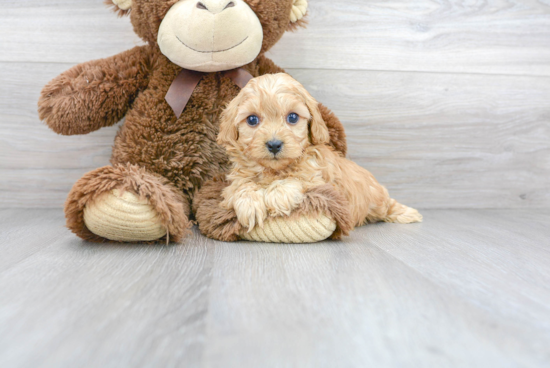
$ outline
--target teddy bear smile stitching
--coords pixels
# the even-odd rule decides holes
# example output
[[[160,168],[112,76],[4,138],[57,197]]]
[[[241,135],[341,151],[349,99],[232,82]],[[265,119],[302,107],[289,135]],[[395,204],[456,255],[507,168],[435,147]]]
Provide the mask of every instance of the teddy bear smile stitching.
[[[185,43],[176,35],[176,37],[180,43],[181,43],[188,48],[196,52],[203,53],[218,53],[228,51],[237,47],[244,43],[249,37],[250,36],[248,36],[240,42],[237,44],[229,48],[221,50],[213,51],[205,51],[197,50],[189,46]]]

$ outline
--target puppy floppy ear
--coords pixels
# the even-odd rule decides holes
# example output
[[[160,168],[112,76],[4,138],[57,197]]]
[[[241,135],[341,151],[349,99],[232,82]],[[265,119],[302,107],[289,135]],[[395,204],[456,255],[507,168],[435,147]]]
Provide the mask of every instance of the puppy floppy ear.
[[[119,16],[123,16],[129,14],[132,4],[132,0],[105,0],[104,3],[111,7],[113,11],[117,13]]]
[[[221,116],[220,123],[220,131],[217,138],[217,143],[222,146],[226,148],[232,147],[236,147],[238,138],[239,137],[236,119],[237,119],[240,102],[240,98],[238,96],[230,103],[223,112]]]
[[[313,145],[330,144],[330,134],[328,130],[327,126],[321,114],[319,107],[319,103],[312,97],[307,92],[306,97],[306,104],[311,114],[311,119],[309,123],[309,128],[310,140]]]

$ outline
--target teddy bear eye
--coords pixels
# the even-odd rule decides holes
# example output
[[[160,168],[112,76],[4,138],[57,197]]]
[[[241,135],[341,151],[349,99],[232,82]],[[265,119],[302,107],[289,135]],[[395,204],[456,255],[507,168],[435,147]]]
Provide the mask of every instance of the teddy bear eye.
[[[252,115],[247,118],[247,124],[252,127],[253,127],[257,126],[260,122],[260,121],[259,117],[255,115]]]
[[[298,123],[299,119],[299,118],[298,114],[294,113],[290,113],[287,117],[287,121],[288,123],[293,125]]]

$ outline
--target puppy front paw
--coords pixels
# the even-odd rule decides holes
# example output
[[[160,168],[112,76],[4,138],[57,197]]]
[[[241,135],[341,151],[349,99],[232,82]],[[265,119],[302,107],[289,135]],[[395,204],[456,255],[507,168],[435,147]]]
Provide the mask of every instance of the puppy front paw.
[[[293,180],[280,180],[272,183],[265,192],[264,197],[265,202],[269,215],[273,217],[280,216],[289,216],[304,200],[303,188],[300,182]]]
[[[264,195],[263,191],[256,191],[248,192],[246,196],[242,196],[234,201],[233,206],[239,222],[245,227],[247,227],[249,233],[257,225],[263,227],[264,220],[267,218],[267,210],[264,201]]]

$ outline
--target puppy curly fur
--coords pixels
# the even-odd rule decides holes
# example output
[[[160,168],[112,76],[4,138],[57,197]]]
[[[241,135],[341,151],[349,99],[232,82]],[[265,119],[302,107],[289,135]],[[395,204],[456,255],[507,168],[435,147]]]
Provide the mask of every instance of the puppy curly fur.
[[[386,188],[379,184],[371,173],[346,158],[329,145],[330,135],[321,113],[318,102],[307,92],[303,86],[287,74],[280,73],[256,78],[250,82],[228,106],[222,115],[218,143],[226,148],[233,166],[228,178],[231,184],[223,190],[221,207],[234,210],[240,223],[250,230],[257,225],[261,226],[268,216],[288,216],[303,203],[306,193],[314,188],[329,184],[335,187],[347,200],[353,225],[358,226],[368,223],[380,221],[402,223],[420,222],[423,218],[415,209],[402,205],[390,197]],[[282,148],[277,152],[268,150],[268,142],[282,142]],[[251,116],[258,116],[260,123],[252,127],[246,120]],[[295,123],[289,119],[289,114],[297,114],[299,120]]]

